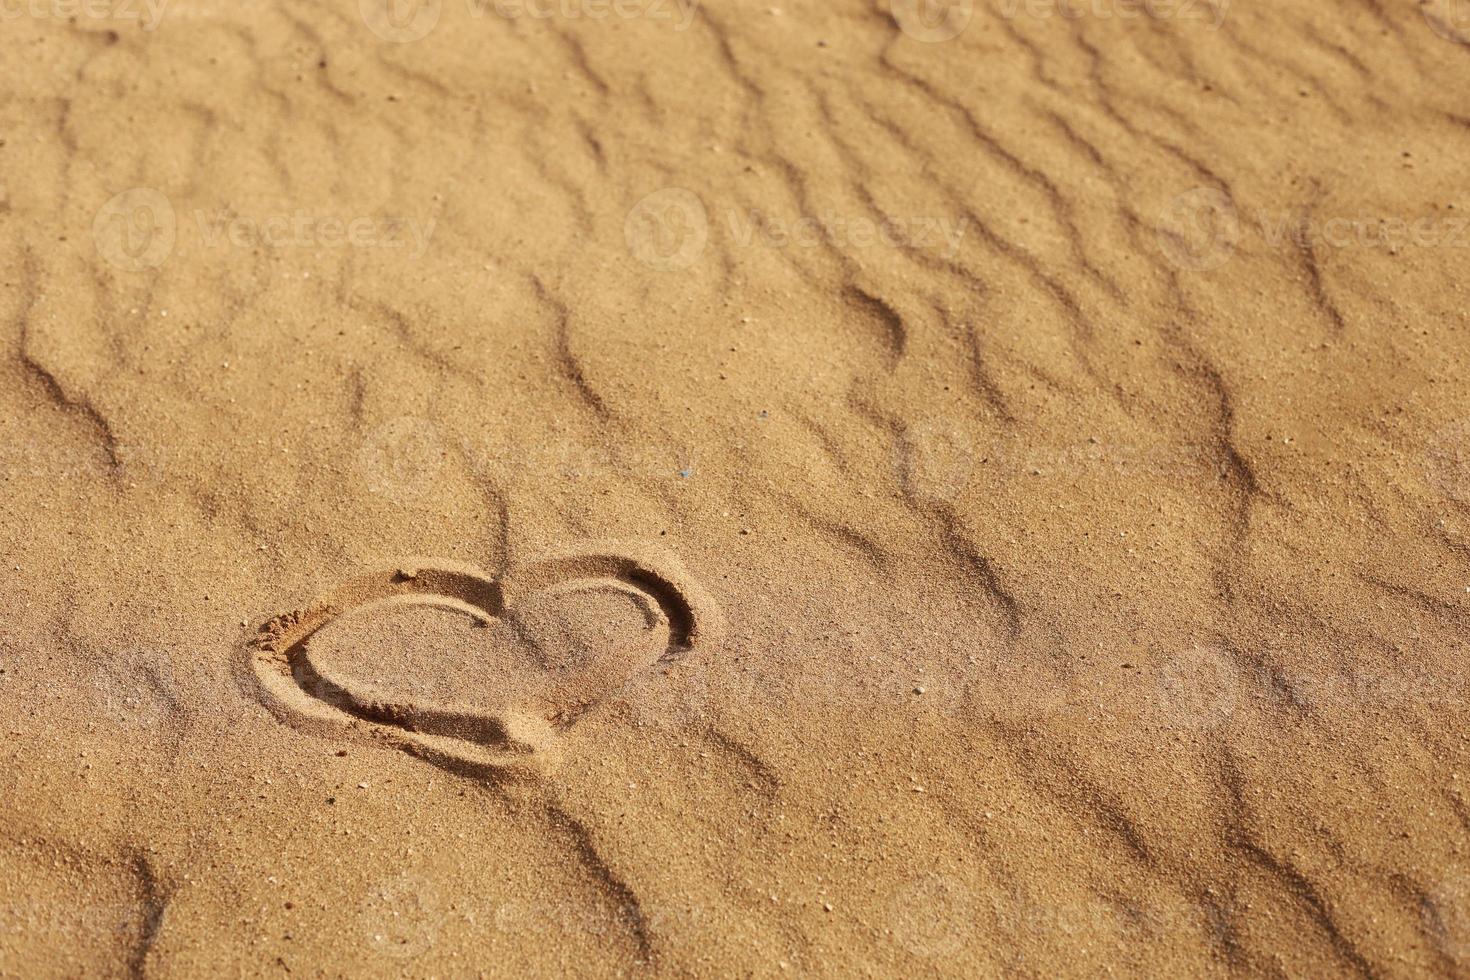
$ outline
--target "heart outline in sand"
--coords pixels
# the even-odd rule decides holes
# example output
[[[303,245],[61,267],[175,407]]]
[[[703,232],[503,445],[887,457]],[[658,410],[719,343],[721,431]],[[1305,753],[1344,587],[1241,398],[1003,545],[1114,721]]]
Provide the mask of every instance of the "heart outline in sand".
[[[649,599],[668,627],[668,645],[655,664],[665,664],[717,643],[725,625],[719,609],[676,559],[660,550],[619,543],[591,545],[553,554],[496,576],[465,563],[433,558],[404,559],[373,566],[303,607],[260,622],[243,645],[243,676],[259,701],[283,724],[321,736],[385,741],[448,770],[482,778],[523,778],[539,774],[554,762],[559,735],[572,721],[559,726],[544,718],[511,711],[473,716],[436,706],[368,699],[318,673],[307,654],[306,643],[317,631],[347,615],[376,605],[408,602],[452,609],[485,622],[512,615],[518,603],[583,580],[637,591]]]

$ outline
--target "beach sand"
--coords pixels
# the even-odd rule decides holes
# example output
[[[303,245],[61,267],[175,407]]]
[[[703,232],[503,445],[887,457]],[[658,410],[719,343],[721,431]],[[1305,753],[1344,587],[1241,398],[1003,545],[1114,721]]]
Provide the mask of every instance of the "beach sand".
[[[30,0],[6,8],[0,131],[0,572],[0,976],[1454,976],[1470,971],[1466,624],[1470,624],[1470,351],[1465,282],[1470,245],[1470,8],[1461,0],[1237,3],[1116,0],[832,3],[617,0],[261,3]]]

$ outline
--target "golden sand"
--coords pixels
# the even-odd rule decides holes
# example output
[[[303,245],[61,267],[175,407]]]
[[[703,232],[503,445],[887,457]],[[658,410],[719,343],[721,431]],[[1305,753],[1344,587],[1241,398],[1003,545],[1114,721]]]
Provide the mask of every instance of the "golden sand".
[[[0,633],[0,975],[9,976],[1453,976],[1470,971],[1466,647],[1470,608],[1470,390],[1465,278],[1470,266],[1470,4],[1463,0],[1065,0],[696,3],[692,0],[152,0],[21,0],[0,6],[0,283],[0,565],[6,585]]]

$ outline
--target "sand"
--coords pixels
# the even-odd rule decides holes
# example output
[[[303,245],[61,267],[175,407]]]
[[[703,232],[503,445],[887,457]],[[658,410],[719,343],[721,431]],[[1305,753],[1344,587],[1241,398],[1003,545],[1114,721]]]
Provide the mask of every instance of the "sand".
[[[1467,306],[1470,9],[1462,0],[954,2],[378,1],[263,3],[29,0],[5,6],[0,141],[0,572],[0,974],[7,976],[1452,976],[1470,971],[1466,626],[1470,619],[1470,335]]]

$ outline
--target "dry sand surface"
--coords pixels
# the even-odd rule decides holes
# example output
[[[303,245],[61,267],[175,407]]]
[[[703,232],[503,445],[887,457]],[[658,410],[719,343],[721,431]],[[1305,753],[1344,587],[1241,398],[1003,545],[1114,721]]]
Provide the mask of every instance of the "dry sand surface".
[[[1466,742],[1470,586],[1470,352],[1465,283],[1470,264],[1470,3],[1465,0],[980,0],[863,2],[678,0],[5,0],[0,3],[0,479],[0,974],[7,976],[1455,976],[1470,972],[1470,748]]]

